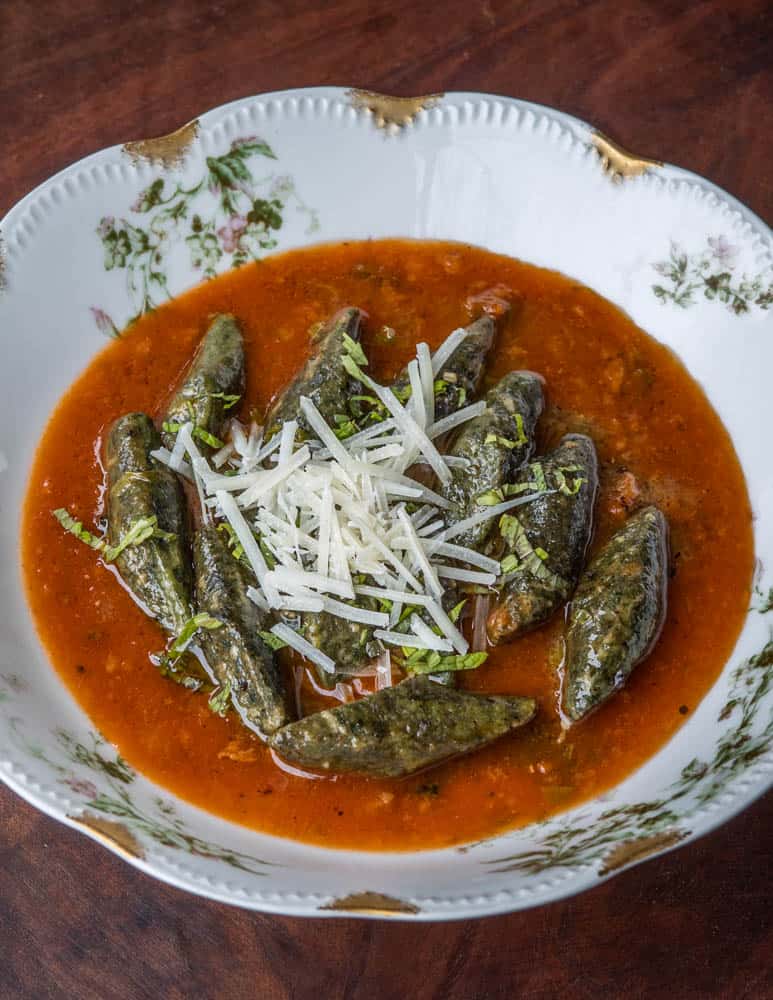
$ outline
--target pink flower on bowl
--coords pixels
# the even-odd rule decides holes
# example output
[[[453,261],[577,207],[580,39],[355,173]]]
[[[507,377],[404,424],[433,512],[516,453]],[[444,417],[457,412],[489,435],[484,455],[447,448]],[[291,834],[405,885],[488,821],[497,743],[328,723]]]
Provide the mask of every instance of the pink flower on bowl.
[[[71,790],[77,794],[85,796],[90,799],[96,798],[98,794],[98,790],[94,784],[89,780],[74,778],[63,779],[63,784],[67,785]]]
[[[233,253],[237,249],[239,240],[247,224],[246,217],[237,215],[232,217],[224,226],[217,230],[217,234],[221,241],[224,251],[228,253]]]
[[[708,243],[713,255],[720,264],[725,265],[731,265],[738,252],[738,248],[728,242],[724,234],[717,237],[708,237]]]

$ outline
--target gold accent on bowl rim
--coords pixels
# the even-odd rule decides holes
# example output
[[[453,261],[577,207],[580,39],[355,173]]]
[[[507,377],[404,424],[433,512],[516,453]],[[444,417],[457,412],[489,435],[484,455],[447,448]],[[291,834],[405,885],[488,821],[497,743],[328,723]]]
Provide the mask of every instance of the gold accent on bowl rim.
[[[154,164],[159,163],[166,168],[171,168],[179,165],[185,157],[199,132],[199,119],[194,119],[169,134],[147,139],[126,142],[121,149],[135,161],[146,160]]]
[[[353,107],[359,110],[365,110],[373,116],[377,127],[383,129],[388,127],[401,128],[412,123],[416,115],[421,111],[435,106],[443,97],[443,92],[412,97],[399,97],[362,89],[351,89],[346,93]]]
[[[377,915],[392,915],[396,913],[416,914],[420,912],[420,908],[416,905],[379,892],[371,891],[354,892],[319,907],[320,910],[365,913]]]
[[[656,854],[670,847],[674,846],[690,835],[690,831],[671,829],[659,833],[626,840],[616,846],[605,855],[598,874],[602,876],[610,874],[628,865],[640,862],[651,855]]]
[[[131,831],[122,823],[99,816],[87,811],[77,815],[68,815],[69,819],[95,836],[97,840],[126,857],[145,860],[145,852],[142,846]]]
[[[599,155],[604,173],[616,183],[620,183],[625,179],[642,175],[650,170],[664,165],[662,161],[637,156],[624,148],[599,130],[594,130],[591,135],[591,143]]]

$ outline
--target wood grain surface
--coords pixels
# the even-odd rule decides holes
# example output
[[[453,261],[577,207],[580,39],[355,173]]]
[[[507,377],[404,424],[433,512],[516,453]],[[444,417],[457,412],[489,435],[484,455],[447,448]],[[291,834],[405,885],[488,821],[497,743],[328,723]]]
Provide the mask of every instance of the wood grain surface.
[[[635,153],[677,163],[712,178],[770,222],[773,215],[773,6],[769,0],[648,0],[481,0],[304,0],[121,2],[0,0],[0,215],[40,181],[74,160],[106,145],[166,133],[208,108],[248,94],[302,85],[347,84],[404,95],[450,90],[494,91],[555,106],[589,120]],[[250,914],[188,896],[135,872],[97,845],[39,814],[4,788],[0,790],[0,998],[84,998],[90,1000],[221,998],[484,1000],[500,998],[773,998],[771,904],[773,797],[769,796],[707,838],[629,871],[579,897],[524,913],[472,922],[412,926],[347,920],[305,921]]]

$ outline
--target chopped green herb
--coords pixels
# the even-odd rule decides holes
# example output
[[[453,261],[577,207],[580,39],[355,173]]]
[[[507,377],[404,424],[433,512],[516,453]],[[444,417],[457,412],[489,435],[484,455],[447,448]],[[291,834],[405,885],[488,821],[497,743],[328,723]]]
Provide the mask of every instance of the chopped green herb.
[[[240,559],[244,553],[244,548],[238,540],[238,536],[229,522],[222,522],[217,526],[217,530],[226,534],[228,547],[235,559]]]
[[[362,366],[368,366],[368,360],[361,345],[350,337],[347,333],[343,333],[343,345],[347,355],[352,358],[355,363]]]
[[[549,558],[549,554],[543,549],[539,547],[532,547],[525,530],[516,516],[505,514],[500,518],[499,526],[501,535],[518,558],[518,569],[525,570],[554,585],[563,584],[561,578],[551,572],[545,563]],[[503,573],[510,571],[505,568],[508,557],[500,563]]]
[[[439,379],[434,381],[434,395],[438,395],[442,393],[447,387],[449,383],[443,379]]]
[[[158,528],[156,515],[138,519],[123,537],[116,546],[108,546],[105,541],[83,527],[82,522],[72,517],[66,509],[61,508],[52,512],[53,516],[57,519],[64,529],[96,551],[101,551],[106,562],[112,562],[129,546],[140,544],[149,538],[154,537],[169,541],[175,537],[174,533],[168,532]]]
[[[536,491],[543,492],[547,491],[547,484],[542,463],[536,462],[531,464],[530,467],[534,475],[534,487]]]
[[[440,656],[434,651],[434,655],[405,665],[410,673],[425,674],[438,673],[450,671],[468,670],[477,669],[488,659],[488,652],[476,652],[472,653]]]
[[[276,557],[272,551],[268,546],[262,537],[258,537],[258,544],[269,569],[273,570],[277,563]]]
[[[496,488],[488,491],[476,498],[476,503],[481,506],[495,506],[504,501],[504,491],[500,488]]]
[[[265,644],[271,649],[275,651],[286,647],[287,643],[272,632],[268,631],[259,631],[258,634]]]
[[[512,554],[509,554],[501,561],[500,568],[502,574],[506,575],[516,571],[519,566],[519,561],[516,555]]]
[[[196,426],[194,426],[192,433],[193,437],[198,438],[206,444],[215,449],[220,449],[224,447],[224,442],[203,428]]]
[[[492,433],[489,433],[484,440],[484,444],[497,443],[501,444],[503,447],[512,449],[522,442],[518,441],[514,441],[503,436]],[[516,416],[520,416],[518,413]]]
[[[102,550],[105,546],[105,542],[84,528],[81,522],[72,517],[67,510],[62,507],[51,512],[64,529],[95,550]]]
[[[208,707],[217,715],[221,717],[225,717],[230,707],[230,700],[231,688],[229,683],[215,689],[210,696],[208,700]]]
[[[536,483],[532,482],[526,482],[528,483],[511,484],[507,484],[502,488],[506,496],[515,496],[532,491],[537,495],[539,491],[537,489]]]
[[[224,408],[226,411],[237,405],[241,398],[240,395],[227,394],[223,392],[218,392],[216,393],[210,393],[209,397],[213,399],[220,399],[224,401]]]
[[[333,433],[340,439],[345,439],[357,432],[357,426],[351,418],[344,414],[335,414],[333,418],[337,426]]]
[[[165,653],[160,655],[159,660],[168,667],[173,667],[175,662],[187,648],[196,633],[201,629],[213,630],[222,627],[223,623],[205,612],[200,612],[188,620],[184,625]]]
[[[342,357],[341,362],[347,373],[353,378],[360,381],[365,381],[367,377],[358,365],[354,358],[351,355],[347,354]]]
[[[515,419],[517,428],[518,436],[514,446],[519,446],[527,443],[528,439],[526,434],[525,434],[523,418],[520,413],[515,413]]]
[[[578,477],[572,481],[571,486],[566,477],[565,472],[570,471],[578,467],[573,467],[573,469],[564,469],[558,468],[554,470],[554,476],[558,490],[563,494],[569,496],[576,495],[581,487],[587,480],[583,477]]]
[[[419,612],[421,609],[417,606],[408,604],[404,607],[402,611],[398,620],[398,624],[402,623],[407,619],[414,613]]]
[[[499,526],[500,532],[504,540],[508,542],[513,547],[516,540],[523,532],[523,528],[516,515],[504,514],[500,517]]]
[[[140,544],[151,537],[156,537],[168,541],[176,537],[173,533],[157,528],[157,516],[152,516],[138,519],[130,528],[115,547],[105,546],[104,551],[105,562],[113,562],[128,546]]]
[[[211,447],[216,449],[220,449],[224,447],[224,442],[203,428],[194,425],[192,431],[192,437],[198,438]],[[162,428],[165,432],[172,434],[177,434],[184,425],[178,422],[163,421]],[[237,401],[241,397],[236,397]]]
[[[453,623],[457,622],[460,616],[465,604],[468,602],[464,599],[454,606],[448,614],[449,618]]]
[[[361,394],[357,394],[350,397],[350,402],[366,402],[374,406],[378,407],[382,406],[380,400],[374,396]]]

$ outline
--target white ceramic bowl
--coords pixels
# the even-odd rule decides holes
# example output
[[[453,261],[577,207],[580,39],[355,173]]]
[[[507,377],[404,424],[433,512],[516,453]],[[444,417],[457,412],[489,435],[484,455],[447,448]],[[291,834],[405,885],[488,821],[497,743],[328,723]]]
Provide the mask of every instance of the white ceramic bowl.
[[[764,791],[770,782],[773,687],[770,624],[759,608],[751,609],[734,653],[713,689],[665,748],[609,794],[543,823],[465,847],[409,854],[370,854],[317,848],[249,831],[179,801],[128,767],[102,739],[53,671],[38,641],[21,590],[18,547],[20,510],[34,447],[57,399],[112,332],[130,317],[233,263],[235,245],[222,230],[231,223],[205,181],[214,156],[227,166],[234,147],[245,173],[229,179],[235,203],[249,193],[280,202],[281,228],[250,230],[248,245],[256,255],[328,239],[399,236],[457,239],[560,270],[597,290],[631,315],[635,322],[675,350],[706,390],[734,439],[747,479],[755,517],[760,609],[773,581],[773,477],[769,455],[773,408],[773,279],[770,232],[760,219],[716,186],[686,171],[633,157],[575,118],[517,100],[464,93],[401,100],[326,88],[251,97],[212,111],[169,137],[104,150],[59,173],[17,204],[0,224],[4,278],[0,311],[0,778],[37,808],[103,842],[150,875],[205,896],[254,909],[300,915],[383,914],[418,920],[467,917],[518,909],[582,890],[627,865],[697,837],[731,816]]]

